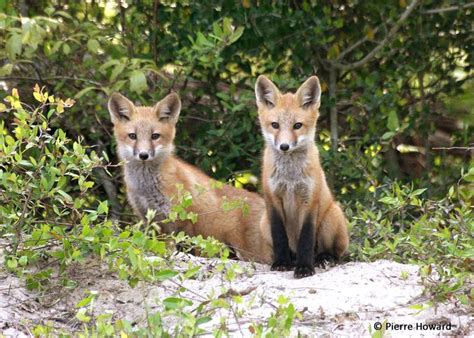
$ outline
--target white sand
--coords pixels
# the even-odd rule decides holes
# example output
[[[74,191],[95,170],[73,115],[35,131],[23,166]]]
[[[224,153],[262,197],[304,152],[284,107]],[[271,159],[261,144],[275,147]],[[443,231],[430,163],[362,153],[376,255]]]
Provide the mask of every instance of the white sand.
[[[413,305],[427,303],[428,297],[424,295],[417,266],[382,260],[371,263],[353,262],[325,269],[317,269],[315,276],[294,280],[292,272],[271,272],[268,266],[239,262],[245,272],[229,284],[219,273],[200,273],[196,279],[180,282],[178,278],[155,285],[143,283],[132,289],[126,282],[120,280],[97,262],[71,268],[72,278],[80,282],[77,288],[52,290],[44,294],[28,292],[16,277],[4,273],[0,273],[0,331],[6,336],[30,335],[26,327],[32,328],[36,324],[48,322],[67,331],[79,329],[80,325],[75,318],[75,304],[86,295],[87,290],[97,291],[99,296],[93,308],[96,314],[107,312],[113,313],[115,319],[124,318],[143,326],[146,310],[152,313],[160,309],[156,304],[156,300],[165,298],[177,290],[180,284],[186,289],[181,295],[193,299],[193,308],[210,295],[216,296],[233,292],[243,294],[243,304],[237,305],[231,310],[220,310],[212,316],[212,320],[203,326],[209,334],[219,325],[222,316],[226,319],[227,325],[233,336],[251,336],[249,326],[254,322],[261,322],[270,316],[278,305],[277,299],[281,295],[289,297],[297,310],[303,313],[303,320],[295,320],[292,335],[302,334],[309,336],[369,336],[368,328],[378,321],[396,324],[452,323],[452,330],[388,330],[388,336],[404,336],[468,335],[474,333],[474,323],[471,315],[465,307],[453,301],[423,310],[409,309]],[[202,266],[201,271],[213,272],[215,261],[178,254],[176,259],[186,262],[190,260]],[[167,318],[166,325],[177,325],[172,318]]]

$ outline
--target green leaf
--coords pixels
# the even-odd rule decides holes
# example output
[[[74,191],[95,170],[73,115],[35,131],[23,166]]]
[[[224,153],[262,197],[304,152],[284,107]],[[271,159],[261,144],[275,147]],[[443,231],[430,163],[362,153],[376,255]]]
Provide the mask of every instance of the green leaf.
[[[92,53],[97,54],[100,47],[100,46],[99,42],[95,39],[89,39],[87,43],[87,46],[88,50]]]
[[[242,35],[244,31],[244,27],[238,27],[230,37],[229,41],[230,43],[231,44],[237,41]]]
[[[220,38],[222,36],[223,32],[221,28],[218,23],[219,22],[214,22],[213,25],[213,32],[216,37]]]
[[[199,33],[198,31],[197,36],[196,42],[200,45],[205,46],[203,45],[209,44],[209,43],[204,35],[200,32]]]
[[[328,58],[331,59],[335,59],[339,56],[340,52],[339,48],[337,44],[334,44],[329,48],[328,53]]]
[[[424,188],[422,189],[418,189],[413,191],[410,195],[413,196],[417,196],[421,194],[427,190],[428,189]]]
[[[152,252],[159,255],[162,255],[166,253],[166,243],[163,241],[152,240],[148,240],[147,243],[147,248]]]
[[[209,322],[213,319],[211,317],[207,316],[199,318],[196,322],[196,326],[198,326]]]
[[[177,273],[179,272],[172,270],[163,270],[161,271],[160,271],[156,274],[156,278],[161,281],[162,281],[173,278],[174,277],[179,274]]]
[[[137,255],[132,247],[129,247],[128,250],[128,256],[130,260],[131,265],[135,268],[136,267],[138,262],[138,258]]]
[[[81,98],[83,96],[89,92],[96,89],[100,89],[99,88],[92,86],[91,87],[87,87],[79,91],[74,97],[77,99]]]
[[[18,263],[16,259],[11,259],[7,260],[7,267],[11,269],[16,269],[18,265]]]
[[[70,46],[68,44],[64,43],[62,47],[63,51],[64,54],[66,55],[70,54],[71,50]]]
[[[380,199],[379,198],[379,202],[381,202],[385,204],[396,205],[398,202],[396,198],[388,196],[387,196],[385,197],[384,197]]]
[[[17,55],[20,55],[22,50],[22,39],[21,35],[15,33],[10,36],[5,46],[9,60],[15,60]]]
[[[110,78],[111,81],[115,81],[116,78],[124,71],[126,64],[124,63],[120,63],[116,65],[111,73]]]
[[[176,297],[169,297],[163,300],[163,304],[167,310],[173,309],[177,309],[192,305],[192,303],[190,300]]]
[[[395,133],[391,131],[387,132],[386,132],[382,135],[381,139],[385,141],[389,140],[395,136]]]
[[[70,203],[74,202],[73,201],[72,197],[68,194],[62,190],[58,190],[57,193],[64,197],[65,202]]]
[[[223,31],[226,36],[232,32],[232,19],[225,17],[223,20]]]
[[[108,206],[108,205],[107,201],[103,201],[101,202],[100,202],[97,210],[99,214],[107,214],[109,209]]]
[[[201,267],[199,266],[197,266],[193,268],[188,270],[184,275],[185,278],[188,279],[189,279],[196,275],[201,269]]]
[[[102,72],[106,70],[108,68],[112,66],[116,65],[121,62],[120,61],[116,59],[111,59],[103,64],[99,67],[99,71]]]
[[[83,299],[78,303],[76,304],[76,308],[80,308],[86,306],[91,303],[91,302],[93,298],[92,296],[89,296]]]
[[[88,322],[91,320],[91,317],[86,315],[86,309],[84,308],[80,308],[75,317],[81,322],[87,323]]]
[[[388,115],[387,126],[388,129],[393,132],[398,130],[399,128],[399,122],[397,114],[395,110],[391,110]]]
[[[189,212],[188,214],[188,218],[193,224],[197,223],[198,218],[198,214],[193,212]]]
[[[26,266],[28,261],[28,257],[26,256],[21,256],[18,261],[18,263],[22,266]]]
[[[0,76],[3,76],[10,75],[13,69],[13,64],[9,63],[6,64],[0,68]]]
[[[467,182],[471,183],[474,182],[474,167],[471,167],[468,172],[469,173],[467,173],[461,178]]]
[[[139,94],[140,94],[148,88],[146,79],[145,75],[142,71],[138,70],[136,70],[131,73],[130,80],[130,90],[131,90]]]

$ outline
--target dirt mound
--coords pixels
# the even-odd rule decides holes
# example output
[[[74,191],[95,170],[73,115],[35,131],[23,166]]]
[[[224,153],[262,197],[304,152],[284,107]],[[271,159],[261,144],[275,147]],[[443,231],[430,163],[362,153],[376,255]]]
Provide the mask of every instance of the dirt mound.
[[[221,310],[203,327],[210,329],[218,325],[222,317],[226,318],[228,329],[237,336],[249,336],[251,323],[266,320],[278,305],[277,299],[281,295],[290,298],[296,309],[304,315],[302,319],[294,322],[294,334],[300,333],[312,336],[330,334],[360,336],[369,334],[369,327],[383,323],[392,335],[440,335],[468,334],[473,331],[474,325],[469,313],[457,303],[449,303],[427,308],[422,311],[412,306],[426,303],[429,299],[424,296],[417,266],[383,260],[370,263],[353,262],[326,269],[317,269],[315,276],[294,280],[292,272],[270,272],[268,266],[240,263],[244,272],[232,282],[226,282],[221,273],[203,274],[198,278],[182,282],[172,279],[156,285],[140,283],[134,288],[119,279],[99,263],[77,266],[71,269],[71,277],[79,283],[74,289],[50,290],[46,293],[28,292],[16,277],[5,273],[0,278],[0,328],[6,336],[30,335],[29,329],[40,323],[49,323],[70,332],[81,328],[75,317],[76,305],[90,290],[97,291],[99,296],[93,309],[97,313],[112,312],[115,319],[125,319],[143,326],[146,312],[160,311],[156,301],[171,295],[179,288],[184,288],[181,294],[199,304],[209,296],[240,294],[243,298],[242,315],[236,315],[227,310]],[[212,271],[216,261],[180,254],[176,257],[184,262],[189,260],[202,265],[202,271]]]

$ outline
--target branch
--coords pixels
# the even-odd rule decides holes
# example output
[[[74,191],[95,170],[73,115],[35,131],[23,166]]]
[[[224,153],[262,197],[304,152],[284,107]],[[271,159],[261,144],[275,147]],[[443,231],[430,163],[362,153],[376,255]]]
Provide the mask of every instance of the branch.
[[[120,13],[121,34],[124,41],[124,42],[127,41],[127,37],[128,33],[127,34],[126,14],[126,10],[122,5],[120,0],[117,0],[117,6],[119,7]],[[133,58],[133,40],[130,40],[128,44],[127,42],[127,47],[130,59],[131,58]]]
[[[338,145],[338,126],[337,107],[335,104],[330,107],[330,129],[331,147],[333,152],[336,153]],[[332,67],[329,74],[329,96],[332,100],[336,100],[337,84],[337,76],[336,69]]]
[[[158,15],[158,9],[160,4],[160,0],[155,0],[153,6],[153,23],[151,39],[151,48],[152,50],[153,60],[157,65],[158,63],[158,59],[157,42],[158,44],[157,37],[157,32],[159,28]]]
[[[421,12],[424,14],[436,14],[448,12],[453,11],[460,10],[468,8],[474,7],[474,2],[472,3],[470,3],[458,6],[453,6],[444,8],[432,9]]]
[[[338,61],[342,61],[343,58],[349,53],[364,43],[370,40],[369,39],[366,34],[362,39],[359,40],[351,46],[347,48],[339,54],[339,55],[336,60]],[[376,34],[382,25],[373,30],[374,35]]]
[[[430,149],[435,150],[459,150],[470,151],[474,150],[474,147],[464,147],[456,146],[454,147],[433,147]]]
[[[83,78],[79,78],[67,76],[50,76],[52,77],[48,77],[42,78],[43,81],[62,80],[67,80],[84,82],[92,84],[96,86],[102,87],[103,85],[100,83],[89,79]],[[34,77],[28,77],[12,76],[9,76],[5,77],[0,77],[0,81],[19,81],[23,80],[28,81],[33,81],[38,82],[38,78]]]
[[[366,56],[360,60],[356,62],[349,64],[343,64],[336,62],[332,62],[333,66],[339,69],[346,70],[352,70],[361,66],[365,64],[371,60],[377,53],[389,43],[398,31],[403,22],[410,16],[418,4],[419,4],[420,0],[413,0],[393,26],[382,41],[370,52]]]

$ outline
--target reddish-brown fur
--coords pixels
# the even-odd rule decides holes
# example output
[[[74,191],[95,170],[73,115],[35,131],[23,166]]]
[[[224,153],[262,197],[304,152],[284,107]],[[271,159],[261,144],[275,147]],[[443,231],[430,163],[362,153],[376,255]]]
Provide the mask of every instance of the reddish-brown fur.
[[[242,259],[266,263],[271,263],[271,247],[263,241],[259,226],[264,209],[264,200],[254,193],[227,185],[216,188],[216,182],[195,167],[184,162],[173,154],[173,144],[175,129],[181,106],[179,98],[176,94],[170,94],[153,107],[137,107],[120,94],[113,94],[109,102],[109,107],[114,125],[114,130],[119,156],[126,161],[124,168],[124,175],[128,199],[135,211],[141,218],[145,218],[147,209],[155,209],[161,214],[157,219],[163,219],[178,198],[178,185],[182,185],[185,191],[190,191],[193,203],[186,211],[198,214],[197,222],[185,221],[163,224],[165,232],[182,231],[189,235],[212,236],[233,248]],[[226,200],[231,201],[240,200],[248,206],[248,214],[244,214],[241,208],[224,211],[222,203]],[[145,153],[150,157],[146,160],[140,160],[140,153]],[[157,140],[152,139],[151,134],[160,134]],[[136,140],[130,138],[130,134],[136,134]]]
[[[274,208],[279,214],[284,224],[290,250],[296,253],[300,235],[306,217],[311,217],[314,224],[315,248],[318,253],[328,253],[339,259],[346,251],[349,241],[345,217],[340,207],[334,199],[328,187],[324,173],[320,163],[318,150],[314,143],[314,138],[320,102],[320,91],[319,80],[315,77],[310,78],[299,89],[296,94],[291,93],[281,94],[275,85],[264,76],[259,76],[256,86],[257,103],[262,132],[266,141],[266,145],[263,158],[262,181],[267,210],[261,222],[262,231],[265,235],[267,241],[272,242],[272,238],[270,216]],[[282,146],[289,149],[283,151]]]

